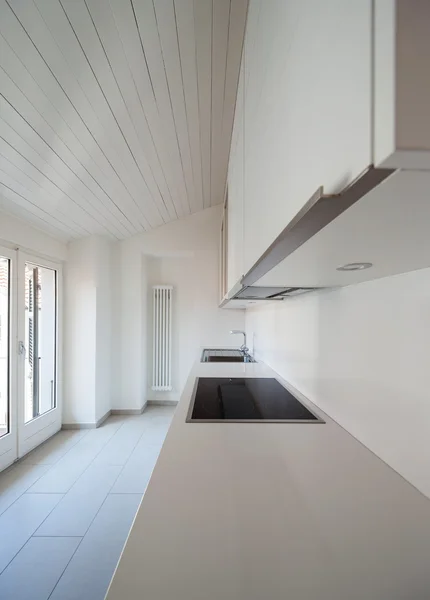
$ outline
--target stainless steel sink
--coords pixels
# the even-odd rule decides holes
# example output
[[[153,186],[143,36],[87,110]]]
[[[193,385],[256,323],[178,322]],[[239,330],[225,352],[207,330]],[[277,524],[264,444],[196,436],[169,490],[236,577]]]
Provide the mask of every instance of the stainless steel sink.
[[[238,357],[240,356],[231,356],[227,357],[219,356],[207,356],[203,362],[246,362],[245,358],[244,356]]]
[[[201,362],[233,362],[248,363],[252,363],[256,362],[250,354],[245,354],[239,350],[229,349],[204,349],[201,358]]]

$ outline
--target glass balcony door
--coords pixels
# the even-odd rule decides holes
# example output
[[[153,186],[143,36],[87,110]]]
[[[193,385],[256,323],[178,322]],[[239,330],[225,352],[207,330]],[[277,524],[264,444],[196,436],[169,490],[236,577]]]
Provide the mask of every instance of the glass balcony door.
[[[19,411],[18,452],[21,456],[46,439],[61,427],[61,414],[58,393],[58,364],[59,282],[61,275],[60,266],[19,252],[20,275],[18,289],[18,332],[19,358],[18,367]]]
[[[59,362],[59,312],[60,308],[59,293],[61,281],[61,267],[57,264],[0,246],[0,471],[54,434],[61,426],[61,401],[58,384]]]
[[[0,471],[17,459],[17,430],[16,373],[16,334],[17,268],[15,251],[0,247]]]

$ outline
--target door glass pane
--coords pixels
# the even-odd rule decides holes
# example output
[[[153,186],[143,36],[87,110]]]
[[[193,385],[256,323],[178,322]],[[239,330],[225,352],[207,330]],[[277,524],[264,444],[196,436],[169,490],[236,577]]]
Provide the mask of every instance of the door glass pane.
[[[9,329],[10,325],[9,320],[10,292],[10,260],[0,256],[0,437],[9,432]]]
[[[25,344],[26,348],[25,371],[25,423],[55,407],[56,403],[56,329],[57,325],[56,278],[56,271],[26,262],[25,269]]]

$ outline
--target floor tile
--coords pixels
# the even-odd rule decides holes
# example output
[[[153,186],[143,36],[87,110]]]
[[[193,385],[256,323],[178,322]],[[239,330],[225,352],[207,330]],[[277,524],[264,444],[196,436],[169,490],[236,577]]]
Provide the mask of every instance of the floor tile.
[[[177,405],[178,404],[174,404],[170,406],[156,405],[151,405],[147,406],[143,414],[145,416],[160,416],[158,415],[168,416],[172,417],[176,409]]]
[[[61,499],[63,495],[57,494],[31,494],[25,493],[0,516],[0,574],[16,554],[28,540]]]
[[[53,465],[61,458],[86,435],[89,433],[88,430],[73,431],[61,430],[46,442],[26,455],[21,462],[25,464],[38,464]]]
[[[164,442],[168,429],[168,425],[162,424],[164,425],[154,424],[147,428],[143,433],[141,439],[141,444],[145,447],[153,445],[160,448]]]
[[[157,423],[170,424],[176,407],[165,407],[151,406],[146,409],[142,416],[148,421],[150,421],[155,424]]]
[[[50,600],[103,600],[123,547],[141,499],[140,495],[129,494],[119,495],[109,495],[65,571],[53,592]]]
[[[110,419],[103,426],[95,430],[91,430],[64,456],[42,477],[28,490],[34,493],[67,493],[68,491],[121,426],[122,422],[115,419]]]
[[[6,568],[0,582],[0,598],[46,598],[63,570],[80,539],[81,544],[54,589],[51,598],[62,599],[74,598],[103,599],[135,514],[156,462],[174,411],[171,407],[149,407],[142,415],[110,417],[100,429],[87,431],[62,431],[18,463],[0,475],[0,571]],[[56,558],[49,563],[44,562],[48,554]],[[27,575],[21,576],[23,569]]]
[[[96,466],[92,464],[75,483],[36,532],[34,536],[84,536],[105,499],[112,486],[115,482],[122,468],[118,466]]]
[[[49,470],[49,465],[32,465],[21,462],[14,465],[0,474],[0,515],[6,510],[43,475]]]
[[[158,451],[148,452],[145,458],[142,454],[137,458],[132,459],[126,464],[111,490],[111,493],[120,493],[143,494],[145,491],[158,457],[159,452]]]
[[[167,433],[167,427],[150,427],[144,431],[139,441],[130,457],[128,462],[138,461],[146,458],[148,454],[152,454],[158,457]]]
[[[125,465],[143,434],[147,426],[144,422],[140,422],[129,418],[110,440],[95,459],[95,464],[100,465]]]
[[[54,538],[31,538],[0,576],[0,599],[5,600],[47,600],[77,548],[82,538],[69,537],[65,538],[56,537]]]
[[[174,409],[170,407],[152,407],[152,406],[148,408],[140,415],[132,417],[133,419],[138,420],[146,424],[146,425],[163,424],[169,425],[174,413]]]

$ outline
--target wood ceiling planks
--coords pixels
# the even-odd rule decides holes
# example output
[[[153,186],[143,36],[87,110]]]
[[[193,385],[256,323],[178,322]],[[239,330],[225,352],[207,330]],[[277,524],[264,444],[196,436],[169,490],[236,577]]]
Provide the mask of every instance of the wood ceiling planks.
[[[67,240],[91,234],[101,234],[119,240],[223,201],[248,0],[0,0],[0,208],[25,219],[61,239]]]

